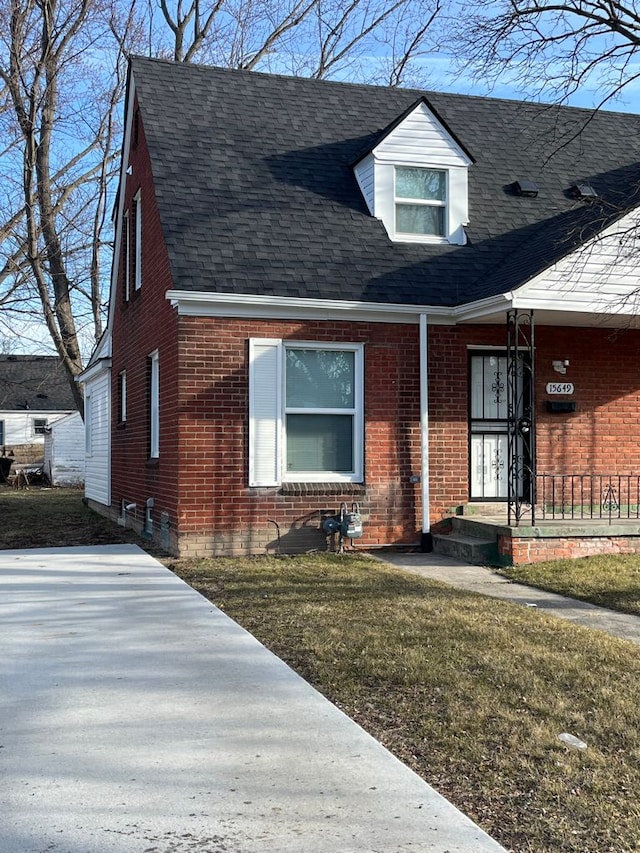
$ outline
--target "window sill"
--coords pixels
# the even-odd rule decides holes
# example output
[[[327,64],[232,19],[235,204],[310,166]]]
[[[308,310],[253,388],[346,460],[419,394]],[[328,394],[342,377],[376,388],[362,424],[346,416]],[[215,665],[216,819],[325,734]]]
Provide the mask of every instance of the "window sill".
[[[284,495],[301,496],[322,496],[327,495],[334,496],[364,496],[366,493],[365,485],[361,483],[341,482],[319,482],[315,483],[297,482],[289,482],[281,484],[280,493]]]
[[[410,234],[398,232],[395,232],[392,238],[391,238],[393,242],[402,243],[416,243],[434,245],[450,245],[453,241],[449,238],[445,236]]]

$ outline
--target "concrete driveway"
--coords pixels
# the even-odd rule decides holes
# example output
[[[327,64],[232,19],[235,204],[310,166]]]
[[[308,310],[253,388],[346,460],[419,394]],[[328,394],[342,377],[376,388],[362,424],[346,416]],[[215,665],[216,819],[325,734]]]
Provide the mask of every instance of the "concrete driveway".
[[[503,849],[233,621],[136,546],[0,551],[1,660],[0,707],[0,852],[5,853],[112,853],[324,853],[424,851],[494,853]]]

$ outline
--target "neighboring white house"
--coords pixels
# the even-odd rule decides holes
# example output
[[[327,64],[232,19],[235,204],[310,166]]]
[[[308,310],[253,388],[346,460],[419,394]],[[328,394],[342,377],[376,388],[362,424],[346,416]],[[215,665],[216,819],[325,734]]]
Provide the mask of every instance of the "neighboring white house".
[[[15,455],[17,461],[28,461],[43,457],[46,430],[57,420],[77,410],[66,375],[58,357],[26,355],[0,355],[0,448],[4,447]]]
[[[111,485],[110,468],[111,464],[110,441],[111,407],[111,333],[108,327],[96,348],[85,371],[78,377],[84,388],[85,413],[83,450],[85,461],[85,499],[98,505],[109,507],[111,502]]]
[[[84,440],[85,431],[83,420],[77,411],[56,420],[47,428],[44,438],[44,473],[52,486],[69,486],[82,485],[84,481],[85,463]]]

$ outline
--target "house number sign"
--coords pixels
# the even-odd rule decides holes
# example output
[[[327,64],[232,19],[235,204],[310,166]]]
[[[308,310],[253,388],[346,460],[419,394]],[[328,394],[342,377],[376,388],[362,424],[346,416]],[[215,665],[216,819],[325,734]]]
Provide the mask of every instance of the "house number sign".
[[[574,393],[574,387],[573,383],[565,382],[551,382],[546,384],[546,393],[550,395],[570,395]]]

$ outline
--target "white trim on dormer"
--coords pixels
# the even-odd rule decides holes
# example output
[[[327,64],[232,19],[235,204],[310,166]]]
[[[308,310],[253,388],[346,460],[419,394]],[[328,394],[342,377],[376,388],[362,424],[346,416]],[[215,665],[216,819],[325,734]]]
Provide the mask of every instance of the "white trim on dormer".
[[[395,242],[466,244],[464,226],[468,224],[468,169],[473,161],[425,102],[421,101],[392,128],[377,145],[354,166],[354,174],[371,214],[381,220],[391,240]],[[443,235],[401,233],[396,227],[395,169],[402,166],[437,170],[446,172],[445,226]]]

